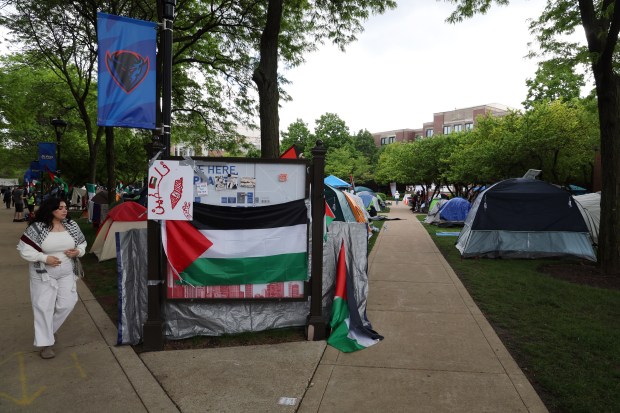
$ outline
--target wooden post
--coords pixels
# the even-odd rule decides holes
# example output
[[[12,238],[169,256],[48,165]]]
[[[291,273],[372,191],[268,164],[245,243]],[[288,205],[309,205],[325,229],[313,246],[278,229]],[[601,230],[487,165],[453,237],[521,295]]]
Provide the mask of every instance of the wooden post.
[[[311,276],[310,285],[311,293],[310,313],[307,319],[306,330],[307,339],[311,341],[316,341],[326,339],[326,323],[323,317],[322,310],[322,286],[323,276],[322,272],[323,258],[323,223],[325,210],[324,187],[324,170],[326,149],[323,145],[322,141],[318,140],[314,149],[312,149],[313,159],[311,182],[312,187],[311,196],[312,234],[312,246]]]

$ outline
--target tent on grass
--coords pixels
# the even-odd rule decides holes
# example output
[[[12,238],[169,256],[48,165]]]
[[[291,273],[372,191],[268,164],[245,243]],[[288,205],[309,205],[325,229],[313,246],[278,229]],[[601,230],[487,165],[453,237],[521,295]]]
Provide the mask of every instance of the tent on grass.
[[[598,242],[598,237],[600,221],[600,210],[601,194],[597,192],[598,193],[592,193],[574,196],[574,198],[578,205],[588,228],[593,241],[596,245]]]
[[[108,192],[104,190],[101,190],[94,195],[88,202],[88,218],[89,222],[92,222],[95,227],[98,227],[106,218],[108,212],[109,206],[107,198],[108,198]]]
[[[471,204],[465,199],[460,197],[456,197],[449,200],[438,200],[433,209],[427,216],[424,222],[433,224],[444,227],[451,226],[462,226],[466,218],[471,207]]]
[[[472,206],[456,244],[457,248],[463,257],[514,258],[535,258],[573,256],[594,261],[596,257],[589,232],[576,201],[567,191],[540,180],[525,178],[514,178],[502,181],[488,188],[479,195]]]
[[[335,216],[335,221],[350,222],[357,222],[353,213],[343,192],[329,185],[324,185],[324,193],[325,199]]]
[[[381,211],[381,208],[380,203],[378,198],[375,194],[371,192],[364,191],[362,192],[357,192],[356,195],[358,195],[362,200],[366,209],[368,209],[371,205],[374,206],[374,207],[377,212]]]
[[[425,219],[424,218],[424,223],[432,224],[440,222],[440,217],[439,213],[442,206],[446,204],[449,200],[441,199],[433,199],[433,202],[431,202],[431,206],[427,215]]]
[[[75,208],[79,208],[81,209],[84,207],[85,203],[85,199],[87,195],[86,189],[79,188],[77,187],[73,187],[71,191],[70,198],[70,206]]]
[[[351,185],[345,181],[333,175],[330,175],[325,178],[324,179],[324,184],[328,185],[335,188],[342,189],[346,189],[351,187]]]
[[[373,190],[367,187],[363,186],[357,186],[357,184],[354,188],[355,193],[366,192],[370,192],[374,194],[376,191]]]
[[[99,261],[116,258],[116,233],[138,228],[147,228],[147,215],[145,207],[135,202],[128,201],[117,205],[109,211],[105,220],[101,226],[93,243],[90,251],[97,256]]]

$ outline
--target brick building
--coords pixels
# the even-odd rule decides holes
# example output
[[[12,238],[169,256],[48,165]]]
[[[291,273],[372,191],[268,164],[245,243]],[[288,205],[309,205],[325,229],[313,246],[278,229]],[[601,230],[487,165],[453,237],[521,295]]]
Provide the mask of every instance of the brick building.
[[[490,114],[494,116],[505,116],[511,111],[517,110],[504,105],[496,103],[492,103],[483,105],[434,113],[432,122],[424,122],[421,129],[402,129],[373,133],[376,146],[380,147],[395,142],[407,142],[424,137],[430,137],[439,134],[445,134],[469,130],[475,127],[477,117],[481,115]]]

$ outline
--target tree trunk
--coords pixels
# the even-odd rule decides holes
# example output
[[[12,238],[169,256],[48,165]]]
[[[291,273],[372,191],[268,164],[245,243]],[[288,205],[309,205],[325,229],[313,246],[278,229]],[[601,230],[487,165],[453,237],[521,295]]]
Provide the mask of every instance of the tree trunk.
[[[281,23],[283,7],[283,0],[269,0],[266,25],[261,37],[260,48],[260,62],[253,74],[253,79],[257,86],[259,94],[259,110],[261,134],[261,158],[279,158],[279,116],[278,112],[279,106],[278,69],[278,40]]]
[[[620,77],[614,74],[614,55],[620,30],[620,10],[615,2],[605,2],[595,5],[602,8],[601,17],[597,17],[594,1],[590,0],[579,0],[579,8],[592,62],[592,70],[595,80],[598,102],[601,143],[600,147],[602,175],[601,212],[598,241],[598,264],[604,273],[620,276],[620,124]]]
[[[611,64],[604,68],[593,64],[598,98],[599,117],[601,134],[601,162],[602,176],[601,209],[599,236],[598,259],[600,267],[605,274],[615,274],[620,276],[620,144],[620,79],[614,75]]]
[[[115,160],[114,147],[114,131],[113,127],[105,127],[106,143],[106,160],[107,172],[108,204],[111,205],[115,202],[116,198]]]

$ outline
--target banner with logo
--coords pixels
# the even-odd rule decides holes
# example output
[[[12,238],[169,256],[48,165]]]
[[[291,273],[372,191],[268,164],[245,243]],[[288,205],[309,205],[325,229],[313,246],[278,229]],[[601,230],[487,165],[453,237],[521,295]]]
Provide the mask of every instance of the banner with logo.
[[[155,113],[156,109],[156,43],[157,23],[127,18],[103,13],[97,13],[98,35],[98,126],[130,127],[148,129],[156,129]]]
[[[56,172],[57,168],[56,151],[56,143],[40,142],[38,146],[38,151],[39,155],[38,159],[40,170],[47,171]]]

